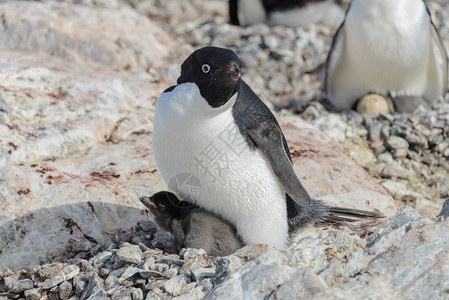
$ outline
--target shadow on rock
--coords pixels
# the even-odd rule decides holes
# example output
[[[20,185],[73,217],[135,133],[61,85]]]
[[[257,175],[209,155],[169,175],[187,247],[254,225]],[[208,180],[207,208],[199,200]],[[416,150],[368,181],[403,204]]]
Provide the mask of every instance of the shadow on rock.
[[[0,265],[5,265],[13,269],[27,268],[37,264],[44,263],[54,260],[64,259],[68,255],[72,255],[77,252],[89,251],[94,246],[110,238],[115,242],[129,241],[147,243],[153,238],[153,234],[157,231],[156,225],[150,221],[151,216],[147,210],[126,206],[100,202],[85,202],[77,204],[72,204],[36,210],[0,225]]]

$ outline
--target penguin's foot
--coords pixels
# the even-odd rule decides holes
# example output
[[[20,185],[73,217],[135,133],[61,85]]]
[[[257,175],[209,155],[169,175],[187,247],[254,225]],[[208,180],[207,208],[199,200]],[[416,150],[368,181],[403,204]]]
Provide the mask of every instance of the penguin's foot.
[[[429,104],[426,100],[419,96],[398,96],[396,97],[391,97],[395,111],[395,112],[402,113],[411,113],[422,104],[425,108],[429,106]]]

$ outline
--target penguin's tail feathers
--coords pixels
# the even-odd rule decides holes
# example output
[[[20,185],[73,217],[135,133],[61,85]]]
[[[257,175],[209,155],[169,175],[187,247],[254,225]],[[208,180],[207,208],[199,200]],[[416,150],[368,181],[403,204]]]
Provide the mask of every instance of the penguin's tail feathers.
[[[325,204],[320,200],[310,199],[309,205],[305,207],[299,205],[291,201],[287,201],[289,214],[288,221],[290,230],[295,230],[309,224],[321,226],[342,224],[346,225],[363,220],[370,220],[374,222],[375,220],[386,217],[384,215],[376,212],[368,211],[357,209],[329,206]]]
[[[325,206],[325,210],[320,219],[316,220],[318,224],[322,223],[323,224],[335,224],[348,222],[349,223],[355,222],[363,220],[374,220],[386,217],[384,215],[376,212],[356,209],[347,208],[330,206]]]

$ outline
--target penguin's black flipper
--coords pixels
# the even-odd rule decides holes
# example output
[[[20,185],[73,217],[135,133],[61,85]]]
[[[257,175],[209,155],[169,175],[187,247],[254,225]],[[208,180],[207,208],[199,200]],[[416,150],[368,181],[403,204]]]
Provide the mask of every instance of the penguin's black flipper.
[[[266,120],[258,125],[256,128],[248,129],[246,131],[248,135],[256,145],[260,148],[267,158],[276,176],[290,198],[296,204],[305,209],[312,205],[310,196],[302,185],[294,172],[291,160],[284,147],[284,138],[281,129],[278,124],[270,120]]]

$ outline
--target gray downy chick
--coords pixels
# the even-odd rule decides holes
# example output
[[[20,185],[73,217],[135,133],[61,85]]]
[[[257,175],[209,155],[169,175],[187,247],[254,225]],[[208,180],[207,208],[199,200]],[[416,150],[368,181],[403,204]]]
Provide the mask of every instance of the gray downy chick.
[[[161,191],[150,197],[141,196],[140,200],[150,211],[153,215],[156,222],[160,228],[171,233],[174,238],[173,246],[175,251],[179,252],[181,248],[202,248],[211,256],[224,256],[232,253],[244,246],[234,227],[219,217],[203,209],[184,201],[179,200],[175,194],[165,191]]]

